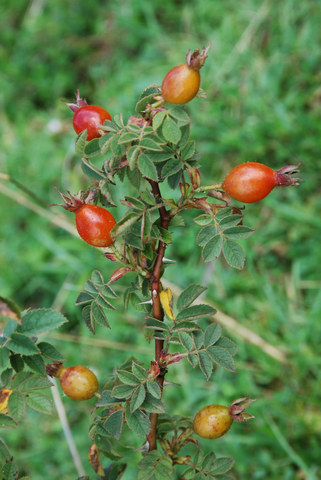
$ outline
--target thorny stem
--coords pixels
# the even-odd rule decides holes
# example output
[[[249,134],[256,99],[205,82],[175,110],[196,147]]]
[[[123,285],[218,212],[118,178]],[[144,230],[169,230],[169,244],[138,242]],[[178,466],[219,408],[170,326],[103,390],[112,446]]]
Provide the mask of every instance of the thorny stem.
[[[164,312],[160,300],[160,281],[162,274],[162,265],[166,247],[166,243],[159,241],[156,260],[154,266],[151,281],[151,290],[153,314],[154,318],[163,322],[164,316]],[[162,198],[158,182],[151,180],[149,180],[154,197],[158,203],[162,203],[159,207],[159,211],[161,227],[167,230],[170,222],[170,214],[166,209],[162,201]],[[156,435],[158,414],[154,413],[150,413],[150,420],[151,428],[147,438],[149,445],[149,451],[157,449],[156,440]],[[155,360],[158,362],[164,344],[163,340],[155,339]],[[163,373],[158,376],[158,381],[161,388],[163,387],[164,379],[164,375]]]

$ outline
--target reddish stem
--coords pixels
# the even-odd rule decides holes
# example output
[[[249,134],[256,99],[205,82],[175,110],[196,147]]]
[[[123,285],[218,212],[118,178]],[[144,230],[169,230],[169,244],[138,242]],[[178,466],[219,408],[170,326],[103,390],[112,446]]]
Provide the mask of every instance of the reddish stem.
[[[153,311],[153,317],[158,320],[163,321],[164,317],[164,312],[160,300],[160,281],[162,274],[162,265],[166,247],[166,243],[159,241],[156,260],[154,265],[151,283],[151,291]],[[150,413],[150,420],[151,428],[147,438],[149,445],[149,451],[157,449],[156,437],[158,414],[154,413]],[[163,205],[159,207],[161,227],[167,230],[169,225],[170,215]],[[152,180],[149,180],[153,194],[157,202],[163,203],[161,194],[158,183]],[[155,359],[158,363],[164,343],[163,340],[155,339]],[[157,379],[162,390],[164,380],[164,373],[161,373]]]

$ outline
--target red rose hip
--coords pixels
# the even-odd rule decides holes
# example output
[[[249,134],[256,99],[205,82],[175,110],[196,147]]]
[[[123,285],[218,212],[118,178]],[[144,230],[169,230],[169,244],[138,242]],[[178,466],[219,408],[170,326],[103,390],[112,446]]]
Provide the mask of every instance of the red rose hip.
[[[289,186],[293,185],[298,186],[301,179],[291,177],[291,175],[298,172],[299,164],[295,166],[286,166],[279,170],[275,171],[263,164],[254,162],[247,162],[237,166],[230,171],[222,183],[222,187],[226,193],[236,200],[246,203],[253,203],[263,199],[277,186]]]
[[[103,125],[105,120],[112,120],[111,116],[108,111],[101,107],[96,105],[88,105],[86,99],[81,98],[79,88],[76,95],[76,102],[72,103],[64,102],[70,109],[74,113],[73,120],[73,127],[76,133],[79,134],[83,131],[87,129],[87,139],[88,141],[101,136],[100,126]]]
[[[65,203],[58,205],[69,211],[71,211],[75,214],[76,226],[78,232],[81,238],[87,243],[96,247],[107,247],[113,244],[114,240],[111,235],[111,231],[116,224],[116,221],[111,213],[106,209],[102,207],[84,202],[79,196],[70,195],[70,197],[63,194],[56,189]]]
[[[96,205],[89,204],[85,204],[75,212],[76,226],[78,232],[81,238],[87,243],[96,247],[109,247],[113,242],[110,232],[115,225],[116,222],[112,214],[104,208]]]
[[[87,139],[88,141],[101,136],[101,132],[99,130],[100,126],[103,125],[105,120],[111,120],[111,116],[108,111],[101,107],[96,105],[86,105],[81,107],[74,113],[73,120],[73,127],[76,133],[79,134],[87,128]]]

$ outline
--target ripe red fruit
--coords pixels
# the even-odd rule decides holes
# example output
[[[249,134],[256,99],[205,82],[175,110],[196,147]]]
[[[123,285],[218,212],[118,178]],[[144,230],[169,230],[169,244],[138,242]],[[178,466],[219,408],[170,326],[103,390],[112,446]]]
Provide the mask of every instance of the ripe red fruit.
[[[99,127],[103,124],[105,120],[111,120],[111,116],[108,111],[101,107],[96,105],[86,105],[81,107],[74,113],[73,120],[73,127],[76,133],[78,134],[87,129],[87,139],[88,141],[101,136],[101,134],[99,131]]]
[[[76,227],[81,238],[90,245],[97,247],[109,247],[114,241],[110,233],[116,222],[112,214],[106,208],[91,204],[87,204],[77,196],[70,195],[70,198],[58,191],[64,201],[64,204],[58,205],[66,209],[75,213]]]
[[[110,232],[116,223],[116,222],[112,214],[104,208],[96,205],[88,204],[83,204],[79,209],[75,211],[76,225],[77,230],[81,238],[90,245],[97,247],[109,247],[113,242]]]
[[[245,412],[245,408],[246,410],[254,400],[244,397],[234,401],[229,407],[214,404],[202,408],[196,415],[193,422],[193,426],[194,432],[202,438],[211,439],[219,438],[228,432],[234,420],[241,422],[254,418],[251,414]]]
[[[111,116],[108,111],[101,107],[96,105],[88,105],[86,100],[80,97],[80,92],[78,88],[76,96],[76,103],[71,103],[63,102],[74,112],[73,121],[73,127],[77,134],[79,134],[87,128],[87,139],[88,141],[101,136],[102,133],[99,131],[99,127],[103,124],[105,120],[111,120]]]
[[[174,104],[185,104],[194,98],[198,91],[200,86],[200,68],[204,65],[209,47],[203,48],[202,52],[198,49],[193,52],[189,51],[186,56],[186,63],[173,67],[165,76],[162,83],[161,90],[162,97],[166,102]]]
[[[254,203],[264,198],[277,186],[288,186],[293,185],[298,186],[301,179],[291,177],[291,175],[297,172],[300,164],[283,167],[282,169],[275,171],[263,164],[254,162],[247,162],[237,166],[230,171],[222,183],[222,187],[226,193],[236,200],[246,203]]]

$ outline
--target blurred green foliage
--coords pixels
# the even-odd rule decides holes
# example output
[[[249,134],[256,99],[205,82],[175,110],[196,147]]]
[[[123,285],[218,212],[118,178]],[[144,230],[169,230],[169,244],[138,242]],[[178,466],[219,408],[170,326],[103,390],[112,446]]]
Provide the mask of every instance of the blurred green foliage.
[[[0,172],[20,182],[48,205],[58,200],[53,186],[74,192],[87,185],[73,150],[74,135],[69,111],[60,100],[73,98],[76,88],[92,103],[101,104],[113,114],[122,112],[126,119],[131,114],[140,91],[153,81],[159,83],[170,67],[183,62],[186,51],[213,42],[210,54],[202,73],[202,86],[207,92],[207,100],[196,99],[187,106],[193,120],[192,133],[202,157],[203,182],[220,181],[231,167],[245,161],[261,161],[275,168],[302,161],[301,174],[305,182],[299,189],[279,189],[257,205],[247,206],[246,223],[258,231],[243,243],[247,256],[245,270],[237,272],[227,267],[222,259],[207,268],[200,262],[200,250],[193,245],[198,228],[185,213],[186,228],[176,228],[176,243],[168,249],[167,256],[178,261],[166,271],[167,279],[180,287],[203,281],[208,287],[207,297],[220,309],[273,344],[287,351],[289,363],[283,366],[257,348],[240,339],[237,332],[228,332],[239,345],[237,373],[233,374],[218,369],[209,384],[188,365],[180,362],[171,368],[168,379],[183,384],[165,391],[165,402],[172,413],[194,415],[199,408],[210,403],[226,403],[245,394],[259,398],[252,410],[257,419],[245,425],[235,425],[227,436],[219,441],[200,440],[205,449],[236,457],[235,473],[238,478],[285,480],[317,479],[318,472],[321,423],[319,386],[321,381],[320,367],[321,261],[320,241],[321,61],[321,11],[319,0],[256,1],[201,0],[197,2],[176,0],[135,1],[17,0],[2,0],[0,7]],[[142,329],[143,320],[133,311],[123,312],[121,298],[127,279],[122,279],[115,287],[119,296],[119,311],[109,316],[113,328],[108,335],[108,341],[133,343],[135,347],[102,348],[94,343],[106,333],[98,331],[95,338],[88,332],[74,303],[77,293],[94,268],[101,268],[108,279],[114,268],[96,251],[27,207],[28,196],[11,182],[0,179],[0,237],[2,241],[0,291],[25,307],[55,306],[68,316],[70,324],[60,330],[66,337],[53,340],[71,364],[83,363],[95,369],[102,385],[113,367],[139,349],[137,357],[147,363],[153,354],[146,355]],[[21,468],[35,480],[45,478],[66,480],[77,476],[57,417],[47,418],[30,412],[24,422],[24,429],[3,433]],[[86,458],[89,445],[87,434],[89,404],[77,404],[64,397],[69,420],[86,469],[91,474]],[[139,455],[134,453],[125,479],[133,479]],[[129,187],[120,186],[119,198]]]

